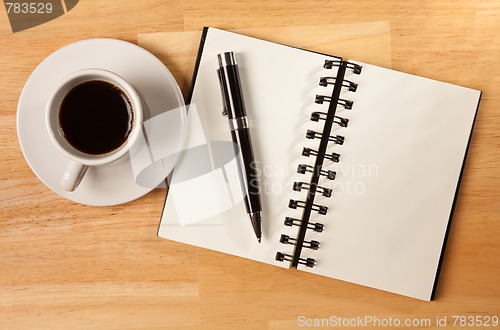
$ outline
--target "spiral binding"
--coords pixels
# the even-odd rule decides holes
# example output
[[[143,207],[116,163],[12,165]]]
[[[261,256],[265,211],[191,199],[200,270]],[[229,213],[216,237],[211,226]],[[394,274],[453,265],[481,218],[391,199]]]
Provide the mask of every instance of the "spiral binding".
[[[294,258],[292,255],[280,252],[277,252],[275,259],[278,261],[288,261],[293,262]],[[316,263],[315,259],[311,258],[298,258],[297,264],[301,264],[305,265],[310,268],[314,267],[315,263]]]
[[[284,223],[284,225],[289,226],[299,226],[299,228],[302,224],[302,220],[290,217],[286,217]],[[310,222],[306,224],[307,228],[312,230],[316,232],[322,232],[324,227],[325,226],[321,223],[314,223]]]
[[[331,197],[332,189],[319,186],[315,186],[305,182],[294,182],[293,189],[293,190],[297,191],[301,191],[304,187],[305,188],[309,190],[315,190],[315,192],[320,192],[323,196],[327,197]]]
[[[332,101],[332,97],[330,96],[320,95],[316,95],[315,102],[315,103],[319,104],[323,104],[325,102],[330,102]],[[349,110],[352,109],[353,101],[342,99],[337,99],[337,103],[338,105],[342,105],[344,108]]]
[[[310,148],[304,147],[303,150],[302,155],[306,157],[313,156],[318,156],[318,151]],[[340,158],[340,155],[337,153],[331,152],[333,153],[327,154],[323,154],[324,158],[331,160],[333,162],[339,162]]]
[[[321,139],[323,138],[323,134],[322,133],[311,130],[308,130],[306,133],[306,138],[309,139]],[[342,145],[344,142],[344,137],[339,135],[335,135],[337,136],[328,136],[326,137],[328,140],[340,145]]]
[[[287,244],[296,245],[298,241],[296,241],[298,240],[290,237],[290,236],[282,234],[280,238],[280,242],[284,244]],[[310,240],[312,241],[303,241],[302,246],[306,248],[311,248],[309,249],[317,250],[319,247],[319,242],[315,240]]]
[[[319,83],[319,85],[325,87],[330,84],[336,84],[336,77],[321,77]],[[342,82],[342,86],[345,87],[347,87],[349,91],[355,92],[357,89],[357,84],[349,80],[343,80]]]
[[[302,208],[306,208],[307,203],[304,201],[291,199],[290,198],[288,207],[292,209]],[[320,214],[322,215],[326,215],[328,210],[327,206],[312,203],[310,206],[310,209],[316,211]]]
[[[314,173],[314,167],[310,165],[304,164],[299,164],[297,170],[297,172],[301,174],[305,174],[307,172]],[[319,174],[320,172],[320,175],[324,176],[331,180],[334,180],[336,176],[336,172],[331,170],[324,170],[320,169]],[[337,154],[335,154],[338,156],[341,156]]]
[[[332,195],[332,189],[318,185],[321,176],[329,180],[335,180],[337,174],[335,171],[322,169],[324,161],[340,162],[340,154],[335,152],[326,152],[327,144],[332,143],[339,145],[344,145],[345,137],[341,135],[331,135],[333,124],[343,128],[348,127],[349,119],[336,115],[337,106],[341,106],[347,110],[352,110],[354,101],[340,98],[342,87],[350,92],[357,92],[358,84],[344,78],[347,70],[351,70],[353,74],[361,75],[362,66],[339,59],[334,60],[325,60],[324,69],[338,68],[336,77],[326,76],[320,78],[319,85],[325,87],[333,84],[333,90],[331,95],[315,95],[314,103],[319,104],[329,103],[328,112],[318,111],[311,112],[310,120],[315,122],[324,121],[323,131],[307,130],[306,139],[319,139],[319,147],[316,149],[304,147],[302,153],[303,157],[315,157],[315,165],[299,164],[296,171],[301,174],[311,173],[310,182],[298,181],[293,183],[293,190],[298,192],[307,191],[306,200],[290,199],[288,207],[292,209],[303,208],[301,219],[285,217],[284,225],[290,227],[294,226],[299,227],[297,238],[282,234],[280,238],[281,243],[295,246],[293,255],[277,251],[275,259],[279,261],[291,261],[291,266],[296,268],[299,264],[309,267],[313,267],[317,264],[315,258],[302,258],[301,253],[303,248],[314,250],[320,249],[320,243],[315,240],[305,240],[306,231],[310,230],[319,233],[323,232],[324,227],[322,223],[309,222],[312,210],[321,215],[326,215],[329,207],[314,202],[315,197],[319,195],[330,199]]]
[[[336,67],[340,67],[341,65],[345,65],[345,67],[350,69],[352,70],[354,74],[360,74],[363,67],[359,65],[354,63],[344,61],[340,59],[336,60],[325,60],[324,66],[322,66],[326,69],[331,69],[336,66]]]
[[[312,112],[311,115],[310,120],[313,121],[317,122],[320,120],[326,120],[327,114],[328,113],[322,112]],[[334,123],[335,123],[342,127],[347,127],[349,121],[347,118],[343,118],[338,116],[334,116]]]

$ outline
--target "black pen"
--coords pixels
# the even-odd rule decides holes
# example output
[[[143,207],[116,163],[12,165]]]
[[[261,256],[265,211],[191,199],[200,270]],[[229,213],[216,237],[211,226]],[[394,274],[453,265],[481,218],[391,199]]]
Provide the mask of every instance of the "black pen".
[[[261,214],[262,210],[260,196],[259,182],[248,125],[248,121],[240,81],[239,72],[234,52],[226,52],[217,55],[219,64],[218,74],[222,95],[224,107],[223,114],[228,116],[230,130],[235,148],[235,153],[238,158],[237,162],[243,191],[245,195],[245,205],[258,240],[260,243],[262,234],[261,225]]]

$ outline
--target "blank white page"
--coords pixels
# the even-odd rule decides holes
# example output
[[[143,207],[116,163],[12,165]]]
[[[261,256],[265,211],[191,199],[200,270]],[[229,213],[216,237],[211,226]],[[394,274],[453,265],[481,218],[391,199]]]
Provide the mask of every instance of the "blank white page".
[[[306,251],[305,256],[315,257],[318,266],[307,270],[316,273],[426,300],[430,299],[459,178],[480,95],[478,91],[357,62],[363,66],[360,76],[349,72],[345,78],[359,84],[355,93],[344,91],[340,97],[354,101],[352,110],[339,110],[349,121],[348,128],[339,128],[334,131],[346,137],[343,145],[331,147],[341,155],[340,163],[327,167],[337,171],[338,176],[333,183],[334,192],[331,198],[322,202],[329,207],[327,216],[322,219],[325,226],[324,232],[316,235],[307,235],[306,239],[316,239],[322,243],[318,251]]]
[[[327,74],[336,76],[336,70],[327,70],[322,67],[325,60],[333,57],[277,44],[216,29],[209,28],[199,65],[191,102],[195,105],[205,137],[211,148],[192,150],[180,158],[172,177],[158,233],[161,237],[239,256],[287,268],[289,263],[275,261],[275,255],[282,247],[279,238],[283,232],[295,237],[297,229],[284,226],[284,218],[289,215],[288,200],[296,196],[292,188],[293,182],[291,178],[295,173],[304,143],[306,126],[310,114],[315,108],[314,100],[317,93],[326,91],[318,85],[319,76]],[[214,197],[214,190],[199,183],[212,182],[212,188],[217,184],[213,181],[223,176],[220,169],[230,163],[231,139],[227,117],[222,116],[222,98],[216,71],[218,67],[217,54],[231,50],[236,53],[255,156],[260,174],[260,182],[262,206],[262,243],[258,243],[243,202],[233,197],[233,208],[220,207],[221,213],[202,219],[179,219],[182,214],[214,214],[214,207],[201,208],[206,202],[193,197],[200,195],[193,191],[207,190],[206,201]],[[221,205],[227,205],[228,198],[234,194],[234,185],[230,181],[225,188],[221,188],[217,197]],[[198,127],[190,121],[198,119],[191,111],[187,116],[191,127]],[[214,160],[217,154],[223,154],[221,164]],[[190,204],[193,210],[176,210]],[[232,171],[225,171],[225,176],[229,179]],[[202,135],[192,131],[187,134]],[[326,92],[331,93],[331,86]]]

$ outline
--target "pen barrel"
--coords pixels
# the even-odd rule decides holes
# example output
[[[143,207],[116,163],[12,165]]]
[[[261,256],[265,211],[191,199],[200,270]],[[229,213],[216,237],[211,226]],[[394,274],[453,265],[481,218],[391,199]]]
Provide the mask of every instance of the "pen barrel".
[[[224,113],[227,114],[229,121],[229,126],[234,144],[235,153],[237,158],[237,163],[241,186],[246,208],[249,214],[262,211],[260,195],[258,172],[258,167],[254,157],[245,105],[238,67],[234,53],[230,52],[218,54],[219,68],[217,72],[221,88],[224,108]]]
[[[224,100],[223,100],[225,109],[227,113],[229,119],[235,119],[242,118],[246,117],[246,111],[240,79],[238,67],[236,64],[235,60],[233,57],[234,62],[229,61],[230,65],[221,66],[219,69],[219,74],[221,83],[221,87],[224,89],[223,96]]]
[[[262,211],[260,195],[260,189],[258,171],[258,167],[254,157],[251,139],[248,127],[231,131],[232,136],[234,143],[235,154],[237,155],[237,165],[241,176],[240,180],[242,191],[246,195],[244,199],[245,205],[248,213],[258,212]]]

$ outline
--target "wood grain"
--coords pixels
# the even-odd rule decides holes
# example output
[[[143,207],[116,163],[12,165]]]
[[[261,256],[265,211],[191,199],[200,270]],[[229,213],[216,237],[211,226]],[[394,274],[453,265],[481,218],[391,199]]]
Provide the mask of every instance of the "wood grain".
[[[81,1],[68,14],[26,31],[12,33],[5,10],[0,9],[0,66],[0,142],[3,150],[0,169],[0,328],[5,329],[105,328],[118,329],[262,329],[281,329],[300,328],[299,317],[316,318],[371,316],[404,320],[430,319],[432,323],[407,328],[437,328],[436,319],[447,317],[447,328],[454,329],[452,316],[500,316],[500,205],[499,201],[500,129],[500,4],[496,1],[425,1],[411,2],[368,0],[352,2],[322,1],[205,1]],[[472,138],[435,301],[429,303],[322,277],[278,268],[161,239],[155,236],[166,190],[158,190],[130,203],[108,207],[91,207],[77,204],[61,198],[38,180],[25,161],[18,143],[16,129],[16,107],[23,86],[33,69],[49,54],[68,43],[92,37],[111,37],[138,43],[160,58],[171,70],[186,95],[189,86],[202,26],[214,26],[285,44],[333,54],[481,90],[483,95]]]

